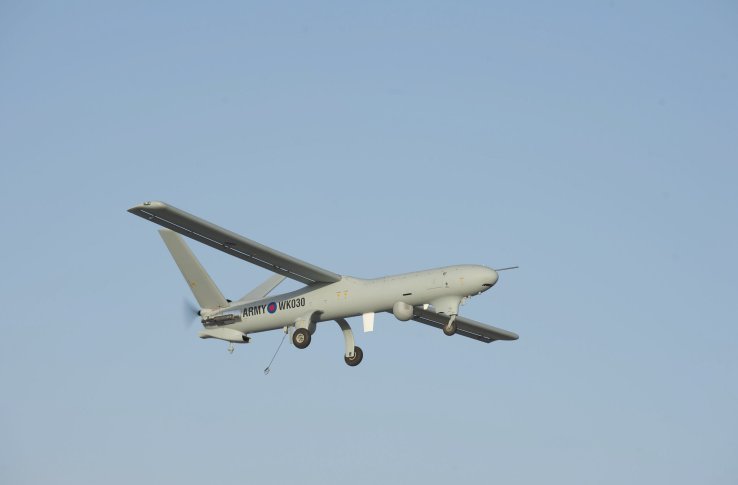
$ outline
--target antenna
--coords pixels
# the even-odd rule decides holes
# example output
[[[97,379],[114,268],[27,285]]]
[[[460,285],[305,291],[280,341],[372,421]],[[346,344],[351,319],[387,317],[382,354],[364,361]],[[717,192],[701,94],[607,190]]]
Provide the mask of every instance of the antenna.
[[[272,363],[273,363],[287,335],[287,329],[285,326],[285,331],[281,341],[268,365],[264,370],[264,374],[267,375],[270,373]]]

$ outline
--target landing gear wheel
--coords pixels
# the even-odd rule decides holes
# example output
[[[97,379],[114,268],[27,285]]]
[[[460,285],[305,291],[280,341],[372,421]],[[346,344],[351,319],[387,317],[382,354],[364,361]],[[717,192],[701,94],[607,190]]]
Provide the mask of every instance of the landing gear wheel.
[[[292,338],[294,346],[300,349],[303,349],[308,347],[311,341],[311,337],[310,333],[307,329],[303,328],[299,328],[294,331]]]
[[[346,364],[353,367],[358,365],[362,361],[363,357],[363,352],[361,348],[355,345],[354,350],[354,355],[352,358],[345,356],[344,357]]]
[[[445,335],[450,336],[454,335],[456,333],[457,329],[456,323],[452,321],[449,322],[443,327],[443,331]]]

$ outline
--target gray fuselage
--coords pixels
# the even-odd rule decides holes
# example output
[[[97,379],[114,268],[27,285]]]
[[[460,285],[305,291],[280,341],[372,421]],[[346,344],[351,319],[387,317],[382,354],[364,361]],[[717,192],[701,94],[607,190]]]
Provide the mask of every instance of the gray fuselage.
[[[456,316],[461,299],[484,292],[497,282],[498,276],[496,270],[478,265],[458,265],[373,279],[365,279],[343,276],[340,281],[328,284],[311,285],[296,291],[249,302],[235,302],[227,308],[211,313],[206,316],[231,315],[240,317],[241,321],[223,327],[239,331],[245,334],[273,330],[293,325],[314,329],[314,323],[361,315],[366,313],[391,312],[396,302],[414,306],[430,304],[440,313]]]

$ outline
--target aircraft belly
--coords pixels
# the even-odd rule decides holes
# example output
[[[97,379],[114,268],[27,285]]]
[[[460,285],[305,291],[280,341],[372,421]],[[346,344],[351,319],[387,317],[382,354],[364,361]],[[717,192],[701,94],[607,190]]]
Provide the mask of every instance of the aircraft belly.
[[[249,318],[235,326],[237,328],[247,334],[260,332],[278,329],[290,325],[294,323],[294,320],[290,320],[284,315],[280,315],[279,317],[271,316],[262,316]]]

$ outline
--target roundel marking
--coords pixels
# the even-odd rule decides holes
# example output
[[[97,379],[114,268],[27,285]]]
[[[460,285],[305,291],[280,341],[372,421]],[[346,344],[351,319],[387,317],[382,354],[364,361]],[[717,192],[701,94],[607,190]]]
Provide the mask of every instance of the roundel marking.
[[[267,305],[267,309],[268,313],[273,314],[277,311],[277,306],[276,302],[271,302]]]

